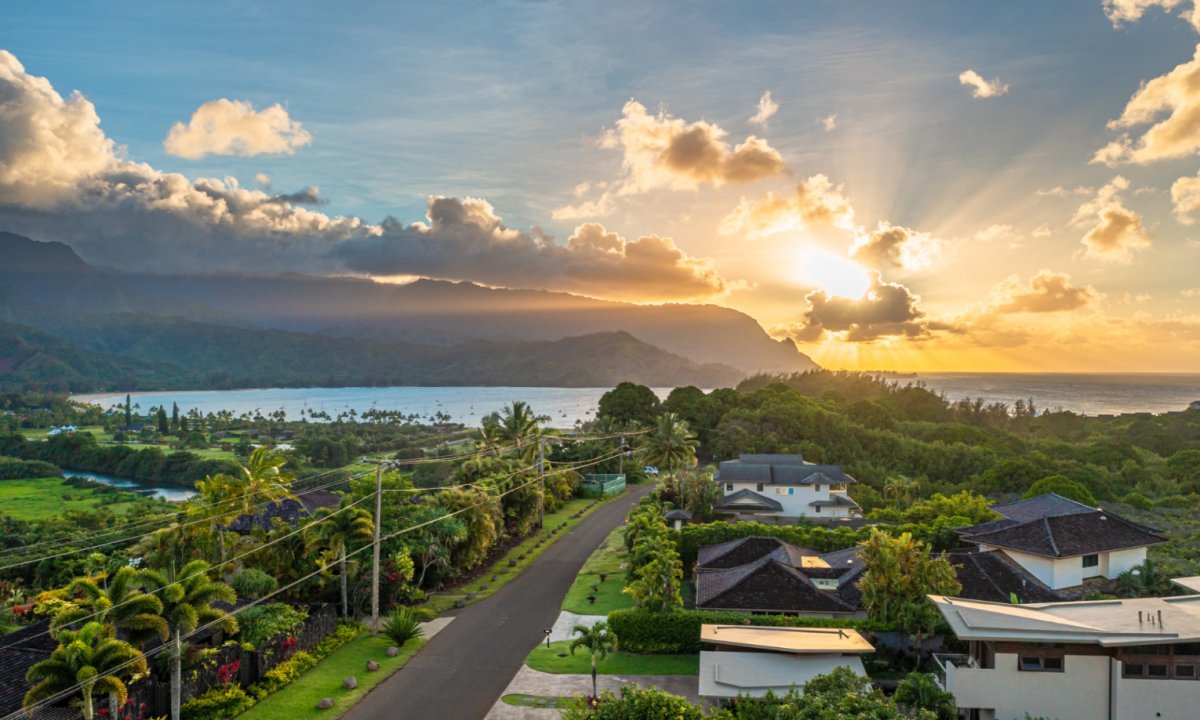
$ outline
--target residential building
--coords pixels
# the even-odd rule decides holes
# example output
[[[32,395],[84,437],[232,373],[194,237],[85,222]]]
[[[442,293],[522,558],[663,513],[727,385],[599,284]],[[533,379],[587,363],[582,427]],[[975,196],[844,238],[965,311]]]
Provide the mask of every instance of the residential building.
[[[699,693],[701,698],[716,699],[735,698],[741,695],[763,697],[769,690],[781,695],[794,687],[800,689],[812,678],[829,673],[840,667],[847,667],[862,676],[866,674],[861,661],[861,654],[874,652],[873,646],[853,629],[762,627],[704,624],[701,628],[701,641],[716,648],[700,652]]]
[[[859,507],[847,494],[848,484],[856,481],[838,466],[807,463],[799,454],[742,454],[739,459],[721,462],[715,478],[722,486],[724,497],[716,507],[717,511],[782,518],[845,519],[861,515]]]
[[[976,544],[981,552],[999,552],[1051,590],[1100,589],[1100,585],[1145,562],[1148,546],[1167,541],[1157,531],[1125,519],[1103,509],[1094,508],[1054,493],[991,508],[1003,518],[959,531],[963,541]]]
[[[973,720],[1022,720],[1028,716],[1073,720],[1140,720],[1147,718],[1194,720],[1200,711],[1200,595],[1177,597],[1044,603],[1022,605],[930,596],[958,639],[968,644],[969,652],[961,655],[935,655],[943,687],[954,694],[961,716]]]
[[[860,594],[855,584],[863,568],[856,547],[823,556],[812,550],[789,544],[776,538],[752,536],[701,548],[696,565],[696,608],[778,614],[793,614],[816,617],[864,617]]]

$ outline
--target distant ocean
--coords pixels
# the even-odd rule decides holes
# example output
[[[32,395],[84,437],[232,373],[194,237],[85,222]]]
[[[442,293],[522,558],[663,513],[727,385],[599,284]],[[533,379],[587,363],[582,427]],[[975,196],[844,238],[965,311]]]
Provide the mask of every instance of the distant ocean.
[[[480,387],[390,387],[382,388],[304,388],[215,391],[177,391],[133,393],[132,400],[143,408],[177,403],[183,412],[196,408],[202,413],[230,410],[235,414],[285,410],[289,419],[299,419],[301,409],[320,410],[333,416],[354,409],[358,414],[373,408],[404,411],[429,420],[439,411],[464,424],[477,425],[483,416],[515,400],[527,401],[536,413],[549,417],[550,427],[570,428],[579,420],[593,419],[600,397],[608,388]],[[1159,413],[1183,410],[1193,401],[1200,400],[1200,374],[1015,374],[993,373],[932,373],[894,378],[899,384],[920,383],[952,401],[967,397],[1012,405],[1016,400],[1032,398],[1038,409],[1062,409],[1090,415],[1141,412]],[[124,394],[105,393],[74,396],[77,400],[96,403],[106,408],[124,401]],[[664,399],[671,388],[655,388],[655,392]]]

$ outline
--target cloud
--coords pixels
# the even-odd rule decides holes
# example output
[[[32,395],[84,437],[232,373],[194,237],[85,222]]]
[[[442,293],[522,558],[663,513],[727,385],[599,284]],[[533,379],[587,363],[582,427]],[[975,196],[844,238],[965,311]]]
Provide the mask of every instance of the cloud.
[[[1023,284],[1017,275],[1010,276],[993,287],[989,293],[989,305],[991,310],[1000,313],[1047,313],[1071,311],[1094,304],[1101,297],[1091,285],[1072,286],[1069,274],[1042,269],[1032,277],[1028,285]]]
[[[757,104],[757,113],[749,119],[751,123],[760,125],[766,127],[770,118],[774,116],[779,110],[779,106],[773,99],[770,90],[764,92]]]
[[[1169,12],[1182,5],[1187,5],[1183,0],[1104,0],[1103,5],[1105,15],[1112,23],[1114,28],[1120,28],[1125,23],[1131,23],[1139,21],[1144,13],[1152,7],[1161,7],[1164,11]],[[1200,8],[1194,7],[1190,14],[1186,13],[1181,14],[1194,26],[1200,28]]]
[[[859,236],[850,251],[852,257],[867,266],[878,269],[896,268],[917,269],[931,265],[940,253],[940,243],[929,234],[881,221],[875,230]]]
[[[837,114],[831,114],[817,119],[818,123],[821,124],[825,132],[832,132],[837,126]]]
[[[1200,210],[1200,174],[1193,176],[1186,176],[1178,179],[1171,185],[1171,197],[1173,205],[1173,212],[1179,223],[1186,225],[1191,225],[1196,221],[1192,214]]]
[[[615,199],[611,192],[604,192],[599,197],[572,205],[570,204],[553,209],[551,213],[552,218],[556,220],[577,220],[589,218],[603,217],[611,213],[615,208]]]
[[[724,140],[728,133],[718,126],[702,120],[690,123],[662,111],[652,116],[637,100],[629,100],[615,126],[605,131],[601,141],[602,147],[622,150],[624,175],[618,184],[618,195],[629,195],[657,189],[696,190],[705,185],[717,187],[727,184],[743,184],[783,174],[788,171],[781,155],[765,141],[752,135],[733,147]]]
[[[801,324],[789,330],[796,341],[809,342],[820,340],[830,333],[837,333],[839,338],[848,342],[870,342],[887,336],[902,336],[912,338],[927,337],[935,327],[924,320],[925,314],[918,306],[919,298],[902,285],[884,282],[878,273],[873,273],[870,289],[862,298],[852,299],[830,295],[824,290],[815,291],[807,295],[809,307]]]
[[[689,256],[670,239],[650,234],[630,241],[593,224],[580,226],[564,247],[534,228],[527,232],[507,227],[488,202],[476,199],[430,198],[426,221],[405,225],[391,217],[376,225],[355,217],[331,216],[305,206],[324,203],[315,185],[288,195],[244,188],[233,177],[192,179],[121,158],[101,129],[93,105],[78,93],[65,101],[44,78],[30,76],[11,54],[0,51],[0,220],[7,230],[70,243],[87,260],[134,271],[173,272],[255,271],[358,272],[375,275],[416,275],[521,287],[567,290],[596,296],[686,299],[723,294],[727,285],[708,260]],[[258,176],[260,186],[271,179]]]
[[[994,78],[990,80],[985,79],[974,70],[969,69],[962,72],[958,77],[960,84],[972,88],[972,98],[983,99],[1001,96],[1007,94],[1009,88],[1008,84],[1001,82],[999,78]]]
[[[988,243],[1000,240],[1006,240],[1010,241],[1015,240],[1017,236],[1012,225],[1008,224],[993,224],[975,234],[974,239],[980,242]]]
[[[270,175],[263,173],[257,173],[255,176],[255,181],[265,190],[269,192],[272,187],[272,181]]]
[[[249,102],[222,99],[205,102],[193,114],[188,124],[177,123],[172,126],[163,144],[164,150],[175,156],[195,160],[211,154],[220,155],[254,156],[262,154],[293,154],[297,148],[310,144],[313,138],[299,122],[291,119],[286,109],[278,103],[257,112]]]
[[[688,299],[724,293],[727,286],[708,261],[687,256],[670,238],[649,235],[630,241],[594,222],[578,226],[564,247],[539,232],[524,232],[506,227],[487,200],[430,197],[426,221],[405,226],[393,219],[385,220],[380,234],[352,239],[338,245],[332,253],[348,268],[365,273],[389,275],[401,274],[456,278],[512,287],[538,287],[596,295],[633,295],[647,299]]]
[[[1095,192],[1094,188],[1087,186],[1080,185],[1073,188],[1066,188],[1062,186],[1057,186],[1046,189],[1039,189],[1035,191],[1035,195],[1039,197],[1054,197],[1061,198],[1076,195],[1084,196],[1085,195],[1090,195]]]
[[[1145,82],[1131,98],[1119,118],[1109,122],[1108,127],[1113,130],[1130,130],[1149,124],[1138,138],[1125,134],[1097,151],[1091,162],[1112,165],[1129,162],[1143,164],[1159,160],[1182,157],[1195,154],[1200,150],[1200,44],[1191,61],[1179,65],[1167,74]]]
[[[826,225],[848,230],[854,230],[854,212],[849,200],[842,194],[842,185],[834,186],[824,174],[818,174],[808,178],[797,186],[790,196],[778,196],[771,192],[758,199],[742,198],[739,203],[720,223],[719,232],[724,235],[743,234],[752,237],[760,237],[791,230],[820,225]]]
[[[1141,215],[1124,207],[1120,192],[1129,188],[1129,180],[1117,175],[1111,182],[1099,189],[1093,199],[1080,206],[1071,222],[1078,227],[1090,227],[1081,242],[1085,245],[1087,256],[1102,260],[1127,263],[1131,261],[1133,252],[1150,247],[1151,239],[1143,227]]]
[[[1031,234],[1031,236],[1038,239],[1051,236],[1053,232],[1048,224],[1044,223],[1034,229]]]

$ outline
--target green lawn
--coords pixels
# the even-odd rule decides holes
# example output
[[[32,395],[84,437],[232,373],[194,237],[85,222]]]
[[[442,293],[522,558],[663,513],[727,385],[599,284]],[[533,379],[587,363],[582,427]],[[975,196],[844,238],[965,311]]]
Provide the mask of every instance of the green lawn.
[[[575,698],[556,696],[549,696],[522,694],[504,694],[501,699],[506,704],[521,707],[563,709],[570,707],[574,702]]]
[[[20,520],[35,520],[45,518],[72,510],[90,510],[102,505],[114,512],[122,512],[131,507],[132,493],[100,493],[95,490],[73,487],[61,478],[48,477],[0,480],[0,512]]]
[[[423,606],[436,613],[441,613],[453,607],[458,599],[468,603],[484,599],[494,593],[519,574],[544,551],[597,508],[621,495],[605,497],[598,505],[591,498],[575,498],[553,513],[547,514],[544,519],[545,529],[529,537],[495,561],[493,565],[474,581],[449,593],[437,593],[430,596]],[[550,529],[559,527],[566,522],[568,527],[560,529],[551,536]],[[578,518],[570,517],[581,509],[584,513]],[[544,541],[538,546],[539,539]]]
[[[578,614],[605,615],[613,610],[633,607],[632,597],[623,592],[626,578],[623,567],[628,553],[624,546],[624,526],[616,528],[588,559],[574,581],[565,598],[562,606],[564,610]],[[591,603],[586,599],[590,596],[595,596],[595,602]],[[605,575],[605,580],[601,580],[600,575]]]
[[[316,667],[301,676],[294,682],[268,697],[238,717],[244,720],[304,720],[320,718],[327,720],[340,717],[373,688],[407,663],[424,644],[424,640],[408,641],[396,658],[387,658],[386,649],[394,643],[382,636],[374,637],[364,634],[321,661]],[[316,710],[317,701],[327,696],[334,700],[334,708],[327,710]],[[358,687],[354,690],[345,690],[342,686],[342,679],[352,675],[358,679]],[[369,673],[365,667],[368,659],[379,663],[381,670]]]
[[[673,655],[641,655],[617,651],[608,654],[604,660],[598,662],[597,668],[598,674],[623,675],[698,675],[699,654]],[[550,643],[549,648],[543,643],[533,650],[526,659],[526,665],[535,670],[557,674],[591,674],[590,654],[583,648],[577,648],[574,656],[568,652],[569,640]]]

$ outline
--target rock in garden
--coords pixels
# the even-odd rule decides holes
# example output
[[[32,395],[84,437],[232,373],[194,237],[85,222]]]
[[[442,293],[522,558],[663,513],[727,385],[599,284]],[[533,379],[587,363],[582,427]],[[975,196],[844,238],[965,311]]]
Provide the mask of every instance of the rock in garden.
[[[371,672],[379,671],[380,667],[378,663],[372,660],[368,660],[366,664],[366,669]]]
[[[348,690],[356,689],[358,685],[357,678],[353,676],[349,676],[343,679],[343,687]]]
[[[387,649],[386,653],[388,657],[392,657],[393,658],[399,656],[399,648],[395,646],[392,646]]]
[[[330,709],[334,706],[334,702],[332,698],[326,697],[319,700],[316,705],[316,709]]]

